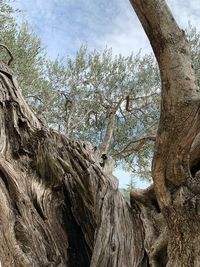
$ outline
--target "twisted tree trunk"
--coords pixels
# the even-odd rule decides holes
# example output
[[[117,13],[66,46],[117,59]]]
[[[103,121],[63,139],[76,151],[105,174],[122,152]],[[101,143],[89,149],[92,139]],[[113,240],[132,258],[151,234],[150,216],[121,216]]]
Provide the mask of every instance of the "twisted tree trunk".
[[[196,85],[187,43],[184,34],[177,25],[163,0],[131,0],[149,38],[159,64],[162,82],[162,93],[161,114],[153,162],[153,174],[154,185],[143,191],[139,190],[133,191],[131,195],[131,207],[126,203],[118,190],[116,180],[106,165],[98,163],[98,157],[88,143],[74,142],[57,132],[47,128],[30,110],[23,99],[20,89],[12,72],[5,64],[0,63],[0,206],[0,260],[3,267],[22,266],[116,267],[138,267],[159,266],[178,267],[182,266],[193,267],[200,267],[200,226],[199,213],[200,193],[199,126],[199,108],[200,98],[199,89]]]
[[[189,267],[193,266],[196,267],[200,266],[200,219],[199,215],[200,207],[200,176],[198,172],[200,169],[198,147],[199,146],[198,137],[200,126],[199,120],[200,94],[193,70],[189,48],[184,32],[179,28],[169,10],[164,0],[130,0],[147,34],[150,41],[159,65],[162,84],[162,92],[161,113],[153,161],[152,172],[156,197],[151,189],[140,192],[133,192],[131,197],[140,203],[144,217],[143,221],[146,222],[148,230],[145,231],[145,247],[149,254],[151,266],[171,266],[176,267],[185,266]],[[149,200],[153,201],[157,200],[159,206],[149,205]],[[152,219],[157,227],[151,227]],[[164,257],[166,261],[160,263]],[[157,228],[161,225],[161,230]],[[150,244],[147,242],[150,238]]]
[[[70,141],[63,135],[44,126],[31,111],[26,104],[12,72],[5,64],[1,63],[0,70],[0,190],[0,260],[3,267],[38,266],[100,267],[139,266],[145,261],[143,245],[143,230],[137,206],[133,209],[126,203],[118,190],[114,177],[106,174],[96,159],[93,151],[86,143]]]

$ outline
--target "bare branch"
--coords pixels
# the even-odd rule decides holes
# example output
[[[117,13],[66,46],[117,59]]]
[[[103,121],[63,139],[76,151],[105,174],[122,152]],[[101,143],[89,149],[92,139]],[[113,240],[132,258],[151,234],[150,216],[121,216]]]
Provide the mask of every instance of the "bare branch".
[[[131,112],[136,110],[138,108],[134,108],[130,109],[130,101],[136,101],[140,99],[145,99],[146,101],[145,101],[146,103],[142,106],[143,108],[149,105],[149,104],[148,102],[147,104],[147,99],[156,95],[158,95],[158,93],[150,93],[152,94],[137,97],[135,98],[130,98],[129,94],[127,97],[126,95],[126,111]]]
[[[39,101],[43,104],[45,103],[37,96],[33,95],[29,95],[25,98],[33,98]]]
[[[123,96],[122,98],[120,98],[118,102],[115,103],[117,104],[112,103],[112,105],[107,108],[108,114],[108,120],[104,137],[102,142],[99,146],[99,148],[100,154],[104,153],[108,153],[107,152],[110,147],[113,136],[113,134],[115,123],[116,117],[116,113],[119,108],[121,104],[124,100]]]
[[[135,140],[130,141],[121,151],[113,154],[113,157],[118,157],[118,158],[122,156],[124,154],[131,153],[129,152],[134,153],[132,152],[136,153],[142,148],[147,141],[151,141],[155,142],[156,140],[156,136],[149,136]],[[140,143],[138,144],[136,144],[138,145],[129,149],[130,145],[134,144],[136,143]]]
[[[115,122],[116,114],[116,110],[111,110],[111,111],[108,116],[108,120],[105,133],[102,143],[99,146],[99,148],[100,154],[107,153],[108,150],[110,146],[113,135],[113,133]]]

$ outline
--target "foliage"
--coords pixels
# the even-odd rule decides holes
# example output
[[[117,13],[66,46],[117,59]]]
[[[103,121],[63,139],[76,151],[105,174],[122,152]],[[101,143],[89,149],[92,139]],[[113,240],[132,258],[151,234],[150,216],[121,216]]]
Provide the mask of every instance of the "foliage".
[[[23,93],[31,107],[39,113],[41,113],[40,109],[41,105],[41,101],[47,105],[48,99],[51,95],[51,89],[50,85],[46,76],[46,58],[45,51],[42,47],[40,38],[37,37],[26,22],[22,23],[22,25],[18,25],[14,17],[15,13],[21,11],[13,9],[9,2],[10,1],[0,1],[0,9],[2,12],[0,17],[1,25],[0,34],[0,38],[2,43],[8,46],[14,57],[14,61],[11,66],[14,70],[20,85],[23,90]],[[4,62],[8,62],[8,55],[1,47],[0,52],[0,59],[4,61]]]
[[[150,179],[150,165],[155,137],[159,118],[160,86],[159,71],[153,56],[149,55],[142,56],[140,53],[126,57],[112,54],[112,49],[107,48],[101,52],[88,50],[86,46],[81,47],[74,58],[58,58],[54,61],[48,60],[42,47],[41,40],[36,36],[27,23],[18,26],[14,18],[15,12],[21,12],[13,9],[8,1],[0,0],[0,21],[1,25],[0,34],[1,41],[9,47],[14,56],[15,60],[12,66],[18,78],[19,83],[29,104],[39,117],[55,129],[64,133],[71,138],[84,140],[92,142],[94,146],[100,147],[105,140],[109,128],[109,124],[113,120],[110,143],[108,152],[115,158],[116,164],[128,171],[132,172],[134,176]],[[190,26],[187,31],[194,67],[199,84],[200,82],[200,49],[200,35],[194,27]],[[7,54],[1,48],[0,58],[7,62]]]
[[[10,6],[11,1],[5,0],[0,0],[0,19],[1,27],[5,29],[5,27],[8,31],[13,26],[14,22],[13,16],[14,12],[18,11],[16,10],[14,10],[11,5]]]
[[[150,156],[149,149],[140,150],[136,141],[150,135],[154,135],[156,130],[159,113],[158,107],[160,86],[158,70],[156,65],[152,56],[131,55],[127,57],[121,55],[113,57],[111,49],[106,49],[101,53],[95,50],[89,53],[86,47],[82,46],[74,59],[68,58],[65,66],[62,60],[57,60],[48,64],[48,75],[52,88],[60,94],[60,102],[58,107],[59,119],[59,129],[69,136],[78,138],[92,142],[95,145],[99,146],[104,139],[106,128],[109,120],[109,116],[113,111],[115,114],[115,126],[113,130],[113,137],[110,146],[110,152],[120,165],[121,161],[123,164],[128,163],[127,168],[139,162],[142,163],[142,158],[133,156],[141,152],[143,158]],[[144,159],[143,166],[148,167]],[[141,147],[144,145],[139,142]]]
[[[197,79],[198,84],[200,87],[200,31],[199,33],[195,27],[193,27],[189,22],[189,26],[186,32],[188,41],[189,41],[190,50],[193,64],[193,67],[195,71]]]

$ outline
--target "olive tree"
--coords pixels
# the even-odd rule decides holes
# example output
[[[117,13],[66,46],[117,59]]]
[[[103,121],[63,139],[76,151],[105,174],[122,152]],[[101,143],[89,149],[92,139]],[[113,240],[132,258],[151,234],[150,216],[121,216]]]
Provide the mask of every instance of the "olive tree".
[[[52,87],[57,95],[54,105],[55,109],[54,122],[51,126],[58,129],[64,133],[69,137],[89,141],[100,150],[100,153],[110,153],[116,162],[125,168],[136,170],[133,165],[139,164],[140,166],[137,171],[144,174],[144,169],[148,167],[147,161],[152,153],[152,143],[155,139],[155,135],[158,123],[159,113],[160,85],[160,81],[157,66],[152,56],[131,55],[127,57],[120,55],[114,56],[111,49],[106,49],[101,53],[97,51],[88,52],[87,47],[82,46],[74,59],[68,58],[67,63],[64,65],[63,60],[57,60],[48,64],[48,76]],[[151,141],[148,145],[146,141]],[[49,120],[47,113],[47,121]]]
[[[160,96],[160,81],[158,68],[154,58],[150,55],[141,56],[140,54],[125,57],[121,55],[117,56],[112,55],[112,49],[106,49],[101,52],[96,51],[88,52],[87,47],[82,46],[74,58],[68,58],[66,64],[63,58],[48,63],[48,69],[47,73],[54,93],[52,99],[52,105],[46,105],[50,110],[55,109],[50,115],[47,107],[45,115],[47,121],[53,127],[73,138],[90,141],[104,153],[109,153],[121,167],[132,172],[136,175],[145,178],[150,178],[151,174],[151,161],[153,154],[153,150],[160,112],[159,108]],[[192,57],[193,66],[195,70],[197,79],[199,75],[199,34],[196,29],[190,26],[187,31],[187,36]],[[44,103],[48,103],[48,97],[44,98]]]
[[[164,0],[132,0],[131,2],[150,40],[159,66],[162,85],[161,90],[161,113],[155,143],[152,171],[153,185],[145,190],[134,190],[131,194],[131,206],[128,205],[119,192],[116,178],[112,174],[108,159],[98,154],[88,142],[74,141],[43,123],[29,108],[23,98],[13,72],[4,62],[0,64],[0,172],[0,217],[1,221],[0,234],[0,258],[2,266],[83,266],[98,267],[110,266],[114,267],[131,266],[200,266],[199,241],[199,157],[199,105],[200,95],[185,34],[177,25]]]

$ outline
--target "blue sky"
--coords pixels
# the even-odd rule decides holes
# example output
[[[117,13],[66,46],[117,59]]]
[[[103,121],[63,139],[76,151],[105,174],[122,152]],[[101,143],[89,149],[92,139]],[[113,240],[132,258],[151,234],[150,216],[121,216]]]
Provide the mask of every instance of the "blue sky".
[[[16,6],[26,11],[23,17],[29,21],[37,35],[41,37],[46,48],[49,56],[55,58],[58,54],[63,55],[74,55],[81,44],[87,43],[89,48],[103,49],[107,46],[113,48],[114,53],[120,53],[127,55],[133,52],[137,53],[141,48],[143,53],[150,52],[151,50],[149,43],[139,22],[128,0],[111,0],[109,1],[103,0],[29,0],[16,0]],[[188,1],[182,0],[167,0],[168,3],[175,17],[182,28],[186,27],[189,20],[200,30],[200,7],[199,0],[192,0]]]
[[[96,49],[101,50],[106,47],[112,47],[114,53],[119,54],[128,55],[132,52],[136,53],[142,48],[142,53],[148,53],[152,52],[149,42],[128,0],[75,0],[15,0],[15,6],[25,11],[18,19],[20,21],[27,20],[37,35],[41,37],[43,44],[46,48],[48,58],[56,58],[58,54],[63,56],[67,55],[74,56],[76,52],[82,44],[87,44],[89,49]],[[183,29],[187,27],[189,20],[200,32],[200,4],[199,0],[166,0],[179,24]],[[120,187],[124,187],[129,181],[130,175],[118,169],[115,174],[120,177]],[[146,183],[137,182],[137,187],[145,187]]]

